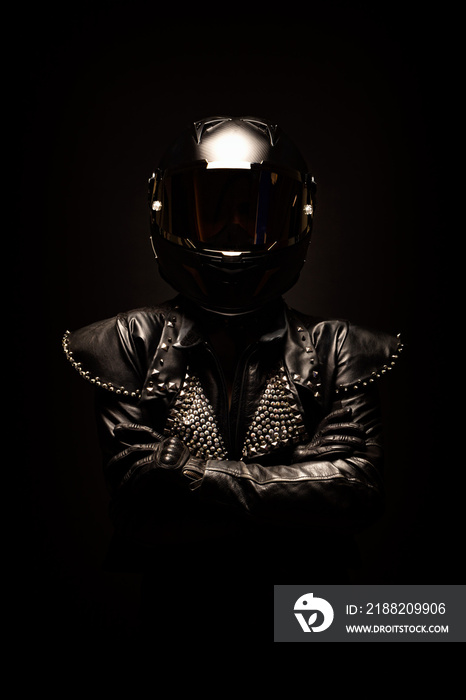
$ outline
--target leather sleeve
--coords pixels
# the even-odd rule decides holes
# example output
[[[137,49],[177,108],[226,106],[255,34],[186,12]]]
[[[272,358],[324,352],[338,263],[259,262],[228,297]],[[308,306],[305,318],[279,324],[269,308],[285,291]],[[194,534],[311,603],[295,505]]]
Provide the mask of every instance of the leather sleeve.
[[[344,527],[357,530],[376,519],[382,513],[384,500],[382,475],[383,467],[382,426],[375,367],[388,367],[399,343],[393,337],[376,335],[349,325],[343,340],[335,349],[335,368],[332,397],[326,408],[327,414],[340,408],[350,407],[353,411],[351,421],[363,425],[367,434],[365,447],[345,457],[332,455],[331,451],[313,460],[269,466],[241,461],[209,461],[199,488],[204,496],[237,507],[249,515],[293,525],[323,525],[329,528]]]
[[[383,506],[382,469],[382,448],[374,401],[367,397],[358,397],[357,415],[352,417],[360,422],[363,414],[372,426],[372,437],[364,451],[356,452],[346,458],[333,458],[330,449],[328,455],[322,455],[318,461],[314,460],[269,466],[239,461],[208,461],[201,487],[204,496],[238,507],[253,516],[284,520],[284,524],[320,524],[362,527],[379,516]]]
[[[115,426],[121,423],[130,423],[142,425],[151,425],[154,421],[154,415],[149,416],[140,398],[146,380],[148,361],[153,355],[163,329],[163,317],[156,312],[142,310],[137,312],[130,312],[89,325],[75,331],[66,333],[63,342],[64,351],[69,361],[82,377],[94,385],[96,389],[96,410],[99,438],[105,465],[116,454],[123,451],[127,446],[121,443],[114,433]],[[116,479],[107,468],[105,474],[111,493],[115,492],[117,488]],[[161,416],[159,430],[163,430],[164,416]]]
[[[151,419],[140,406],[110,396],[106,393],[98,392],[95,398],[96,420],[100,447],[103,461],[104,475],[110,495],[114,498],[118,494],[124,474],[122,474],[119,466],[112,463],[112,458],[127,449],[128,445],[121,442],[116,433],[115,427],[122,424],[131,424],[145,426],[149,424]],[[140,456],[134,454],[134,463],[138,460]]]

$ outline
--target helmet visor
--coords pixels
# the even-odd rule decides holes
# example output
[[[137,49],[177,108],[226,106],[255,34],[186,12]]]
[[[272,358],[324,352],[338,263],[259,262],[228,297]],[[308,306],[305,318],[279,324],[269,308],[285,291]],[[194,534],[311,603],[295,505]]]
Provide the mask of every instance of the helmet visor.
[[[212,168],[198,167],[165,173],[152,205],[153,216],[163,236],[182,245],[194,244],[196,248],[217,251],[255,251],[277,249],[294,243],[310,231],[312,208],[310,194],[301,175],[297,173],[253,166],[249,169]]]

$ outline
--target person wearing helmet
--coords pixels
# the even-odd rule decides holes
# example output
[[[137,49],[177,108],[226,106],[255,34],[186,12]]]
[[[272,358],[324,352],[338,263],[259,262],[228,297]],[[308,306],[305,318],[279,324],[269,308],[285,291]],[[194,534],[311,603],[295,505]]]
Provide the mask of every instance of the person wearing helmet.
[[[317,187],[299,150],[279,127],[259,117],[213,117],[193,123],[171,146],[149,181],[151,242],[161,276],[179,293],[173,300],[116,316],[64,335],[64,350],[75,368],[96,387],[99,432],[115,530],[108,565],[119,569],[154,570],[159,581],[177,578],[189,589],[195,579],[212,591],[211,581],[238,580],[241,590],[255,580],[290,579],[319,572],[332,583],[342,583],[345,569],[353,563],[352,534],[379,518],[384,504],[382,476],[382,430],[377,388],[378,378],[393,367],[402,347],[398,337],[357,327],[347,321],[318,319],[287,307],[282,296],[298,279],[310,243]]]

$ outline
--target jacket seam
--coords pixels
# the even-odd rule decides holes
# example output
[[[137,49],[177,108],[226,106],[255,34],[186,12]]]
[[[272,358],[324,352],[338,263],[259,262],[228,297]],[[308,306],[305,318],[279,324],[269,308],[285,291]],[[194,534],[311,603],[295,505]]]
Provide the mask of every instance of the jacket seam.
[[[231,472],[213,467],[209,467],[207,471],[219,473],[235,477],[235,478],[246,479],[260,485],[276,483],[290,483],[306,481],[326,481],[340,479],[344,481],[360,483],[371,488],[375,488],[374,486],[359,479],[354,477],[347,477],[340,474],[339,475],[319,476],[310,476],[291,478],[272,478],[261,481],[252,476],[242,474],[238,472]]]

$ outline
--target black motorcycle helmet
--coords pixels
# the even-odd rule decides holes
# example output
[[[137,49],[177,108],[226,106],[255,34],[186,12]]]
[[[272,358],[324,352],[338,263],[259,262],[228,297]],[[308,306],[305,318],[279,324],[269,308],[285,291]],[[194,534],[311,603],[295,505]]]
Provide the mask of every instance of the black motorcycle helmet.
[[[162,277],[178,291],[197,304],[217,312],[235,314],[257,309],[290,289],[298,279],[310,240],[314,210],[316,186],[299,151],[286,135],[275,125],[262,119],[250,117],[212,117],[194,123],[171,146],[149,181],[151,240]]]

